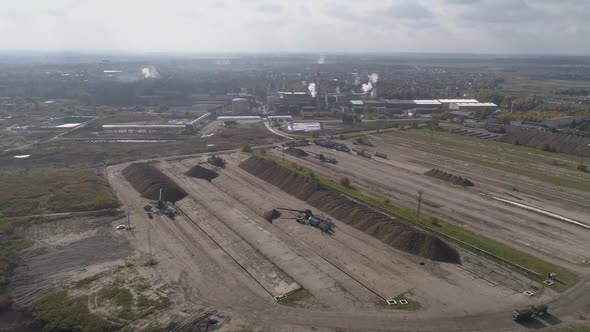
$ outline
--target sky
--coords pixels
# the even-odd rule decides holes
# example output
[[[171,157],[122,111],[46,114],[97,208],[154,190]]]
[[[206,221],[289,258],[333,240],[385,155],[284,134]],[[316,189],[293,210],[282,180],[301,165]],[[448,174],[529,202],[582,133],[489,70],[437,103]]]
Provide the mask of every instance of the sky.
[[[184,53],[241,52],[262,53],[266,52],[303,53],[356,52],[382,52],[391,53],[408,52],[522,54],[553,54],[590,55],[590,0],[281,0],[0,0],[0,50],[81,51],[172,52]]]

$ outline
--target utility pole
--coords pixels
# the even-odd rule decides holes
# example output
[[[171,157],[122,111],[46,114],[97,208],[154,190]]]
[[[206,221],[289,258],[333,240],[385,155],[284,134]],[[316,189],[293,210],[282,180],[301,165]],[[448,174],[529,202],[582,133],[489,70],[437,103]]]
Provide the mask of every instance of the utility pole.
[[[127,227],[129,231],[131,229],[130,220],[130,213],[128,213],[127,216]]]
[[[282,161],[284,164],[285,160],[285,148],[284,144],[280,145],[282,146]]]
[[[419,194],[418,199],[417,212],[418,216],[420,216],[421,208],[421,203],[423,191],[421,190],[419,190],[418,193]]]

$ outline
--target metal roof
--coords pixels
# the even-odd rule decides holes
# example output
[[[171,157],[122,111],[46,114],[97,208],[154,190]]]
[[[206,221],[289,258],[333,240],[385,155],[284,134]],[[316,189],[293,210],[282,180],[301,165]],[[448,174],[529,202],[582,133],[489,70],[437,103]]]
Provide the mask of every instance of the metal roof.
[[[464,102],[466,103],[453,103],[457,105],[457,106],[466,107],[497,107],[497,105],[493,103],[489,102],[478,102],[474,103],[468,102]]]
[[[437,99],[442,103],[478,103],[479,101],[475,99]]]
[[[220,116],[216,119],[221,121],[244,120],[261,120],[261,117],[259,116]]]
[[[417,105],[442,105],[442,103],[440,101],[436,100],[413,100],[413,102]]]
[[[102,125],[102,128],[109,129],[122,129],[126,128],[143,129],[175,129],[186,128],[186,125],[142,125],[126,124],[128,125],[122,124],[115,124],[111,125]]]

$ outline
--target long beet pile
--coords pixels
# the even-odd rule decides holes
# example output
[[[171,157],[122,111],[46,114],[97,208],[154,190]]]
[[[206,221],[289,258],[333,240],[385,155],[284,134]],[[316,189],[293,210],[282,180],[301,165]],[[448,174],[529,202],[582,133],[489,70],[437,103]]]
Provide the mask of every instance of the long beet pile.
[[[295,148],[290,147],[283,151],[287,154],[297,157],[301,158],[302,157],[308,156],[308,153],[303,150]]]
[[[456,263],[460,263],[459,253],[442,240],[424,233],[392,219],[386,215],[376,212],[361,204],[355,202],[324,186],[308,177],[303,176],[282,167],[271,161],[255,156],[253,156],[239,164],[241,168],[258,177],[280,188],[286,192],[296,197],[342,221],[368,234],[397,249],[426,258],[438,261]]]
[[[187,171],[185,174],[189,176],[197,178],[204,179],[210,182],[212,180],[218,176],[219,175],[215,172],[209,169],[196,165]]]
[[[425,175],[440,179],[446,181],[450,182],[450,183],[463,186],[471,186],[475,185],[472,182],[465,178],[448,173],[437,169],[431,169],[431,170],[424,173]]]
[[[165,201],[175,202],[184,198],[187,194],[170,179],[153,166],[146,163],[133,163],[123,170],[122,174],[142,196],[149,199],[158,200],[159,198],[160,189],[162,189],[162,199]]]

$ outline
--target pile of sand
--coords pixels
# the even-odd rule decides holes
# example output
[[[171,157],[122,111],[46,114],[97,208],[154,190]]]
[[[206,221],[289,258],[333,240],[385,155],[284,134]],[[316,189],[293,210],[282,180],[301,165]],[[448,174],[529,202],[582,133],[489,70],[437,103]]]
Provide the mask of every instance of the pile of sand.
[[[211,180],[215,179],[218,175],[216,172],[206,168],[196,165],[187,171],[185,174],[189,176],[197,178],[206,180],[210,182]]]
[[[302,157],[308,156],[309,154],[303,150],[296,148],[289,147],[283,151],[287,154],[297,157],[301,158]]]
[[[162,189],[162,199],[165,201],[175,202],[184,198],[187,194],[170,179],[153,166],[146,163],[133,163],[122,171],[122,174],[141,195],[143,197],[154,200],[158,200],[159,198],[160,189]]]
[[[472,182],[465,178],[448,173],[437,169],[431,169],[431,170],[424,173],[425,175],[429,176],[446,181],[456,185],[467,186],[475,186]]]
[[[378,239],[394,248],[413,254],[430,259],[443,262],[460,263],[459,253],[445,242],[433,236],[426,234],[375,211],[346,197],[308,177],[303,176],[282,167],[272,161],[253,156],[239,164],[241,168],[258,177],[280,188],[290,194],[327,213],[341,221]]]
[[[281,215],[281,214],[278,210],[274,209],[273,209],[269,211],[268,211],[263,214],[264,219],[272,223],[273,220],[278,219]]]

